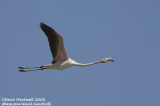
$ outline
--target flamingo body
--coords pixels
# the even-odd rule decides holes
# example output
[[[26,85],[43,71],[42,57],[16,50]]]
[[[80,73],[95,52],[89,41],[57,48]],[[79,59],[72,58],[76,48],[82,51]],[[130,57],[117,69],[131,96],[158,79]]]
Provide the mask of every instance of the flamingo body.
[[[64,46],[64,42],[63,37],[52,28],[45,24],[41,22],[40,25],[41,28],[47,37],[49,42],[50,49],[52,54],[53,59],[52,64],[45,65],[36,67],[17,67],[20,68],[19,72],[24,72],[40,70],[48,69],[63,70],[73,66],[81,66],[83,67],[93,65],[99,63],[105,63],[109,61],[112,61],[113,63],[113,59],[111,58],[105,58],[99,61],[94,62],[86,64],[82,64],[75,61],[69,58],[67,54]]]

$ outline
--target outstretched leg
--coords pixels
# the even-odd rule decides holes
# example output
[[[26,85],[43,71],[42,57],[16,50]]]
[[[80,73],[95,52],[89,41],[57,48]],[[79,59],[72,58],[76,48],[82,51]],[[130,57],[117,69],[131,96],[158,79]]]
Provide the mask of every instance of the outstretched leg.
[[[35,71],[40,70],[44,70],[46,68],[40,68],[36,69],[28,70],[22,69],[18,71],[23,72]]]
[[[40,66],[38,67],[17,67],[20,69],[28,69],[39,68],[43,68],[45,66]]]
[[[38,66],[40,67],[17,67],[21,70],[18,71],[23,72],[34,71],[47,69],[43,66]],[[29,69],[30,69],[30,70],[29,71]]]

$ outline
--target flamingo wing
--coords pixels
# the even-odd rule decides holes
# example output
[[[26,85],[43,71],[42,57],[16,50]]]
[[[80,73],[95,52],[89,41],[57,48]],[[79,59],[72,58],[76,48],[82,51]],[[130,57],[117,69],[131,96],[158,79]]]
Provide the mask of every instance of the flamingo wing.
[[[66,51],[64,47],[64,42],[63,37],[59,34],[52,28],[45,24],[41,22],[40,25],[41,28],[47,37],[49,42],[50,48],[52,55],[53,59],[52,63],[54,63],[60,61],[64,61],[68,59],[68,57]]]

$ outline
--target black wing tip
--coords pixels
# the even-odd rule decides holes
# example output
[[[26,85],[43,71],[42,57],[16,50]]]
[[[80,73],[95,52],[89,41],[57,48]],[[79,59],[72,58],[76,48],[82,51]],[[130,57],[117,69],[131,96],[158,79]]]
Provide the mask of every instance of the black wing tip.
[[[42,22],[40,24],[41,29],[42,28],[52,28]]]
[[[40,25],[45,23],[41,22],[40,21]]]
[[[40,26],[47,26],[42,22],[40,22]]]
[[[56,32],[54,29],[47,25],[42,22],[40,22],[40,26],[42,30],[50,29],[51,30],[55,32]]]

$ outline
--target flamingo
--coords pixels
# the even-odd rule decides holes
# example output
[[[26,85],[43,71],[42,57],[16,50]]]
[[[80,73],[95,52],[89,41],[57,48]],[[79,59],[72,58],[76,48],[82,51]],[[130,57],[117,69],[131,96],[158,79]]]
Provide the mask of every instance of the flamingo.
[[[63,70],[73,66],[80,66],[84,67],[100,63],[105,63],[109,61],[115,62],[114,61],[112,58],[105,58],[99,61],[93,62],[86,64],[82,64],[75,61],[68,57],[64,46],[64,42],[63,37],[52,28],[42,22],[41,21],[40,26],[41,28],[47,37],[49,42],[50,49],[52,54],[53,59],[52,64],[49,64],[36,67],[18,67],[20,72],[24,72],[40,70],[48,69]]]

